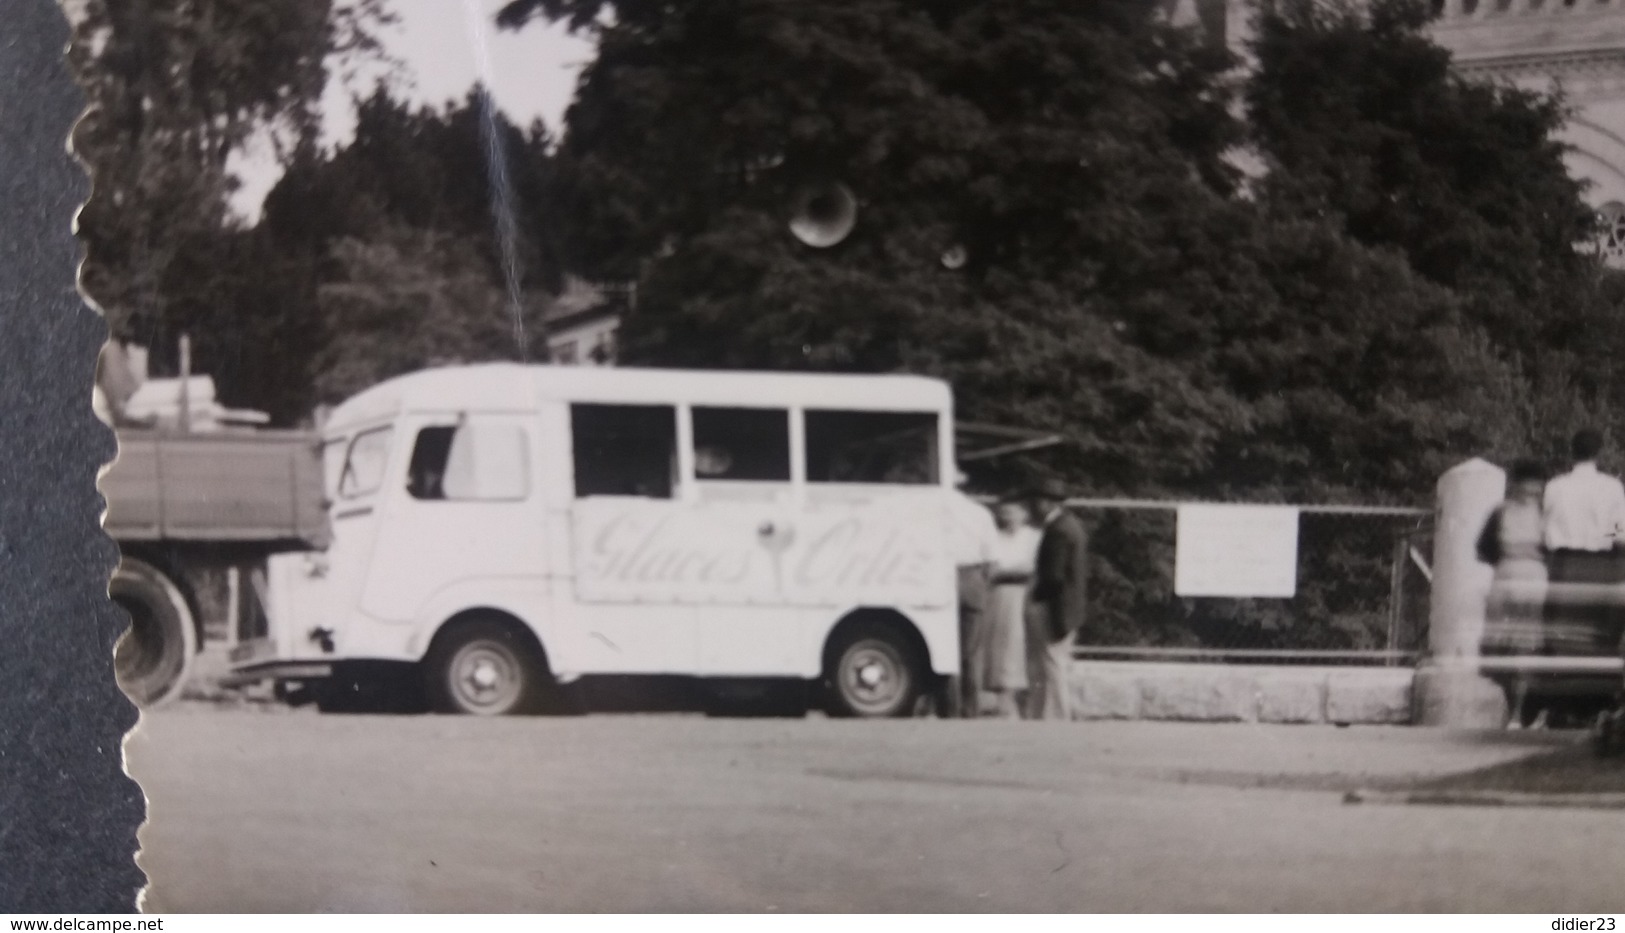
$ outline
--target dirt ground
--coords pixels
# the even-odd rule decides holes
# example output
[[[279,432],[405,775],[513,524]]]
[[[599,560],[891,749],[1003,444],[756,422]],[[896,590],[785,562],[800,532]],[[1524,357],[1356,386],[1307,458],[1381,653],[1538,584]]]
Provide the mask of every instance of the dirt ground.
[[[1450,733],[1425,729],[1112,722],[717,720],[675,715],[491,720],[447,717],[368,717],[184,706],[149,716],[128,744],[129,771],[145,786],[151,806],[139,862],[152,878],[145,905],[156,911],[874,911],[1625,912],[1625,811],[1344,805],[1343,791],[1408,783],[1496,765],[1580,741],[1574,733]]]

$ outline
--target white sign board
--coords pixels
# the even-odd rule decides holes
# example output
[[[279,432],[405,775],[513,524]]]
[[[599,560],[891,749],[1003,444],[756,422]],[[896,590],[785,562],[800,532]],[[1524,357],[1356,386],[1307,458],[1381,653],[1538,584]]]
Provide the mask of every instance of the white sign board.
[[[1298,558],[1298,508],[1284,506],[1218,505],[1182,505],[1178,511],[1176,552],[1175,593],[1180,596],[1289,598],[1295,596]]]

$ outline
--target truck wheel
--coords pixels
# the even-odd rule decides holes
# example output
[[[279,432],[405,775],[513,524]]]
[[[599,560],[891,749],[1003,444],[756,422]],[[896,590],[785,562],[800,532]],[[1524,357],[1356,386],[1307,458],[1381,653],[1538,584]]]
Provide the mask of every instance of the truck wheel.
[[[850,632],[835,648],[827,677],[830,694],[830,713],[835,716],[873,718],[900,717],[912,715],[923,687],[922,667],[912,647],[890,628],[881,626],[867,626]]]
[[[109,592],[112,599],[129,614],[132,624],[116,643],[114,655],[115,674],[120,687],[137,706],[144,709],[158,706],[178,696],[185,684],[197,651],[197,635],[193,614],[184,596],[170,579],[156,568],[135,558],[124,557],[110,580]]]
[[[424,662],[431,707],[440,712],[490,716],[525,713],[536,709],[548,676],[543,664],[513,625],[483,617],[454,623],[438,634]]]

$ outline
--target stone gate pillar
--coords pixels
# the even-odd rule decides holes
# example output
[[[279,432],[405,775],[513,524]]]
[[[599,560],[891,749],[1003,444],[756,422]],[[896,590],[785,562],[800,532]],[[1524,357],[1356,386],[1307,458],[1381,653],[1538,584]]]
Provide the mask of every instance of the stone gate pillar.
[[[1428,655],[1419,666],[1415,682],[1415,722],[1424,725],[1476,728],[1499,727],[1506,719],[1506,703],[1502,689],[1478,672],[1478,653],[1484,627],[1486,598],[1494,571],[1476,558],[1476,542],[1491,512],[1504,499],[1506,483],[1505,471],[1477,457],[1448,470],[1438,481],[1436,523],[1430,605]]]

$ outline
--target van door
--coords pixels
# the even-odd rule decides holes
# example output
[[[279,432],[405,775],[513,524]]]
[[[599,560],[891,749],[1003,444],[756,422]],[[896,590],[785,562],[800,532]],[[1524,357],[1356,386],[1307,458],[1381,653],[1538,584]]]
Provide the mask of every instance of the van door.
[[[362,610],[379,621],[408,623],[417,620],[431,599],[452,586],[476,584],[474,591],[500,595],[533,622],[545,615],[545,544],[542,507],[532,481],[532,431],[524,416],[477,413],[465,416],[433,416],[405,419],[401,424],[403,450],[410,451],[405,471],[381,493],[379,507],[385,524],[375,543],[373,562],[362,599]],[[478,606],[479,596],[472,595],[473,605],[446,606],[446,614]]]
[[[314,560],[313,569],[321,578],[310,583],[319,598],[294,601],[301,608],[321,606],[307,618],[290,618],[284,632],[290,657],[322,657],[334,648],[341,654],[346,650],[340,640],[360,603],[373,558],[381,515],[379,509],[389,471],[396,433],[392,423],[361,428],[350,435],[328,439],[323,454],[332,538],[327,553]]]
[[[697,603],[696,624],[699,634],[699,673],[714,676],[775,676],[801,673],[808,665],[808,619],[787,598],[794,551],[803,532],[799,502],[796,448],[791,411],[786,408],[694,405],[690,410],[689,449],[694,491],[690,499],[691,539],[709,541],[718,569],[711,574],[722,586],[695,579],[691,597]],[[690,573],[701,574],[703,563],[695,562]]]
[[[690,540],[684,532],[690,506],[683,502],[678,440],[678,409],[673,405],[574,403],[569,410],[571,453],[570,553],[575,599],[568,630],[570,673],[691,674],[696,671],[697,653],[694,606],[685,598],[680,578]]]

